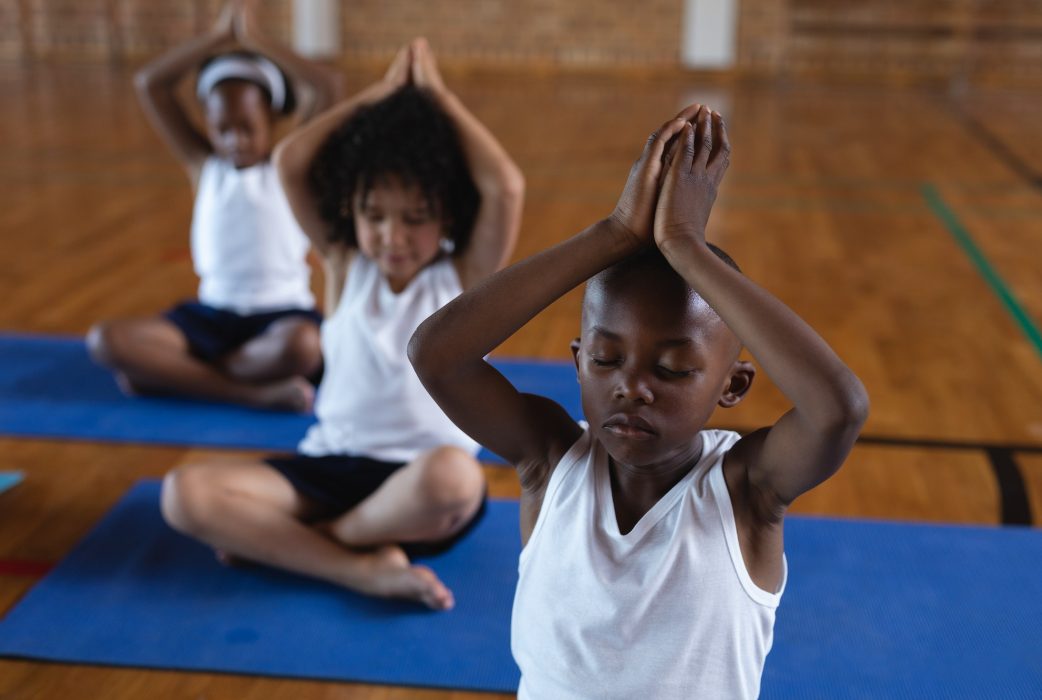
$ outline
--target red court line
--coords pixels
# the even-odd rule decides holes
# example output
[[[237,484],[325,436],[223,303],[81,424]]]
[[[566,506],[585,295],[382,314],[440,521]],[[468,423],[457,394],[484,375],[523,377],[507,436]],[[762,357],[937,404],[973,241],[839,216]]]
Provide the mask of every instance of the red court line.
[[[42,577],[51,571],[55,565],[53,562],[36,561],[30,560],[6,559],[8,560],[0,560],[0,576],[11,576]]]

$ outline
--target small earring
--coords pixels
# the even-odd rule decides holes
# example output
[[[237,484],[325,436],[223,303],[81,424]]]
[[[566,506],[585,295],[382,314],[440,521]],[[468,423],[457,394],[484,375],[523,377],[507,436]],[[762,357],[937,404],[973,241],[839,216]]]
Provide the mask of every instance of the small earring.
[[[442,252],[446,254],[452,254],[455,250],[455,241],[449,238],[442,238],[439,242],[439,247]]]

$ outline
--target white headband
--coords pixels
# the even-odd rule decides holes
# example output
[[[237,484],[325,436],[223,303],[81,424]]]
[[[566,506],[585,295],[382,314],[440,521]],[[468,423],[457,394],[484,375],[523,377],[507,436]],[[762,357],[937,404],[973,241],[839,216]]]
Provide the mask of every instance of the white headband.
[[[286,84],[282,73],[271,61],[261,56],[247,56],[236,54],[230,54],[215,58],[200,72],[197,82],[197,93],[200,100],[205,100],[214,87],[222,81],[232,79],[243,80],[257,84],[267,89],[271,96],[271,106],[277,112],[282,112],[286,102]]]

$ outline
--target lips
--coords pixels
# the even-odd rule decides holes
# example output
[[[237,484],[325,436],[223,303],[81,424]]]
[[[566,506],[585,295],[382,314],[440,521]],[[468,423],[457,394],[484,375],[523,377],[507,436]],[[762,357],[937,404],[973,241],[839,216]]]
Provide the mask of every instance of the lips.
[[[627,414],[616,414],[609,418],[602,427],[610,433],[618,437],[637,440],[646,440],[657,436],[657,431],[645,420],[637,415]]]

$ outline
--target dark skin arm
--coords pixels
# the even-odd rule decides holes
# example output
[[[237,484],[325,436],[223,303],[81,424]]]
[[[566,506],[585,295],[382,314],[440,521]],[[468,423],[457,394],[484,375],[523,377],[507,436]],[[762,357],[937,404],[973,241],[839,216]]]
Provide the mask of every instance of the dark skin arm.
[[[294,116],[296,125],[305,122],[328,108],[340,97],[342,83],[340,75],[302,57],[266,36],[260,29],[256,11],[257,0],[235,0],[236,9],[233,26],[235,37],[243,47],[272,60],[286,74],[297,100]]]
[[[176,94],[178,85],[187,74],[193,71],[207,58],[233,45],[236,6],[230,2],[223,10],[210,32],[175,47],[143,66],[135,75],[134,83],[139,100],[149,121],[185,169],[194,188],[203,164],[212,151],[209,140],[192,122]]]
[[[558,404],[541,397],[521,393],[483,358],[548,305],[601,270],[650,244],[654,204],[662,170],[662,157],[669,139],[694,112],[686,111],[653,134],[631,171],[622,195],[612,215],[561,244],[492,275],[431,316],[419,327],[410,344],[409,354],[420,379],[448,416],[471,436],[517,466],[522,486],[522,540],[527,541],[541,506],[543,493],[552,468],[581,434],[581,429]]]
[[[135,75],[135,85],[139,99],[150,122],[186,170],[194,188],[203,164],[214,151],[206,135],[197,128],[177,96],[177,89],[182,80],[209,57],[238,46],[266,56],[278,65],[287,76],[298,98],[295,116],[298,121],[305,121],[334,101],[339,92],[339,78],[316,64],[303,59],[265,36],[258,29],[255,10],[256,0],[232,0],[224,6],[211,32],[175,47],[142,67]]]
[[[813,329],[774,296],[722,262],[705,245],[706,220],[729,162],[730,148],[722,118],[707,108],[701,108],[694,124],[684,127],[657,203],[654,230],[655,243],[680,275],[707,301],[794,405],[775,425],[744,437],[730,452],[725,467],[732,493],[749,512],[751,530],[779,523],[791,501],[831,476],[845,460],[868,414],[868,397],[860,381]]]

